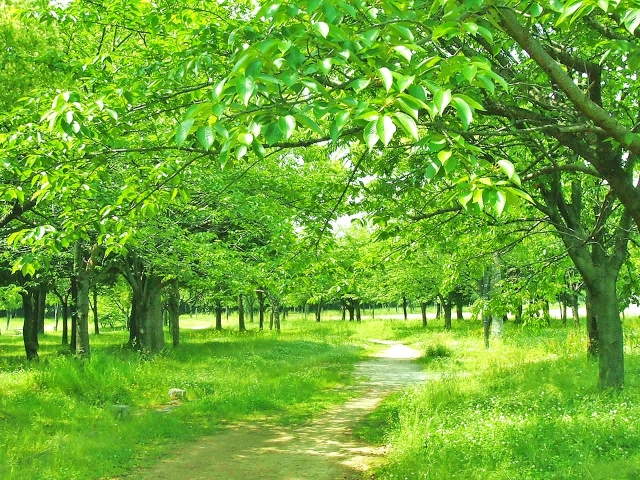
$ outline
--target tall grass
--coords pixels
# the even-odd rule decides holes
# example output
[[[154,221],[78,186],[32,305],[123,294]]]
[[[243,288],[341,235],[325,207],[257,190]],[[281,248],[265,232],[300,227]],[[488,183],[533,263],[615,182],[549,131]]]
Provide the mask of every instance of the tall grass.
[[[457,324],[451,333],[420,332],[411,337],[427,353],[422,360],[433,380],[387,400],[361,427],[360,434],[372,442],[389,444],[391,448],[385,464],[373,474],[379,480],[404,479],[640,479],[640,392],[638,346],[635,340],[639,327],[637,320],[626,320],[626,387],[622,393],[603,393],[596,390],[597,365],[586,360],[583,329],[561,328],[527,329],[509,325],[502,341],[495,341],[489,350],[483,349],[479,324]]]

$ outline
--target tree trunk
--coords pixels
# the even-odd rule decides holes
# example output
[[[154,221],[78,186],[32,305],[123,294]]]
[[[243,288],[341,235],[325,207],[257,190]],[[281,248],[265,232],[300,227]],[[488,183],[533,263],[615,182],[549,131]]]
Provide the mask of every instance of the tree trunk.
[[[591,306],[596,321],[598,340],[599,378],[599,388],[604,389],[612,388],[617,389],[622,387],[624,380],[623,331],[619,311],[618,300],[616,290],[616,276],[606,272],[601,272],[597,281],[587,283]]]
[[[316,306],[315,314],[315,318],[316,322],[320,322],[321,320],[322,305],[322,301],[320,298]]]
[[[547,326],[551,326],[551,325],[550,305],[548,300],[544,300],[543,303],[543,309],[542,307],[544,320]]]
[[[90,358],[90,350],[88,326],[89,308],[90,280],[91,281],[90,275],[93,263],[92,257],[85,261],[84,251],[79,240],[74,247],[74,275],[76,279],[77,291],[77,298],[76,309],[77,313],[76,336],[76,353],[81,356],[86,358]]]
[[[259,289],[256,291],[258,300],[259,308],[259,329],[261,332],[264,328],[265,301],[264,289]]]
[[[276,331],[279,332],[281,331],[280,314],[280,305],[277,299],[273,298],[272,299],[272,309],[274,324]]]
[[[68,297],[61,303],[62,307],[62,345],[69,345],[68,332],[68,324],[69,312]]]
[[[142,276],[142,280],[141,303],[139,311],[140,315],[139,323],[140,327],[140,339],[142,347],[146,350],[153,352],[160,351],[165,345],[162,312],[161,292],[162,282],[160,277],[151,272]]]
[[[444,317],[444,326],[445,330],[451,330],[452,326],[452,306],[450,301],[448,301],[443,303]]]
[[[96,285],[92,289],[92,300],[91,307],[93,315],[94,332],[97,336],[100,333],[99,330],[98,303],[98,290]]]
[[[427,312],[426,314],[428,303],[426,302],[421,302],[420,307],[421,308],[422,324],[423,327],[427,327]]]
[[[587,336],[588,341],[587,344],[587,357],[594,360],[599,358],[599,343],[600,345],[597,319],[594,307],[594,301],[591,293],[589,289],[587,289],[586,302],[586,314]]]
[[[341,303],[341,309],[342,321],[345,321],[346,319],[346,305],[344,300],[342,300]]]
[[[402,299],[403,312],[404,320],[406,321],[408,320],[407,303],[407,299],[405,294],[403,294]]]
[[[172,337],[173,348],[179,346],[180,340],[179,318],[180,314],[180,292],[177,279],[173,279],[169,284],[169,295],[167,307]]]
[[[36,315],[37,307],[37,289],[30,287],[25,287],[24,291],[21,294],[23,301],[24,318],[23,329],[23,339],[25,348],[25,352],[28,360],[38,359],[38,350],[39,346],[38,337],[38,328]]]
[[[462,300],[458,300],[456,303],[456,312],[457,320],[462,321],[460,320],[464,320],[463,311],[463,307]]]
[[[222,305],[221,301],[217,300],[214,307],[216,320],[215,321],[215,328],[218,332],[222,330],[222,317],[224,312],[224,308]]]
[[[580,325],[579,306],[578,296],[579,295],[575,294],[571,296],[571,306],[574,323],[575,327]]]
[[[356,299],[355,302],[355,308],[356,320],[357,322],[361,322],[362,319],[361,314],[361,308],[360,299]]]
[[[243,295],[241,292],[237,297],[238,308],[239,322],[239,331],[243,332],[246,331],[245,321],[244,314]]]
[[[71,282],[71,299],[72,303],[71,320],[71,327],[69,348],[71,353],[75,354],[77,351],[77,335],[78,313],[78,284],[76,276],[73,274],[70,280]]]

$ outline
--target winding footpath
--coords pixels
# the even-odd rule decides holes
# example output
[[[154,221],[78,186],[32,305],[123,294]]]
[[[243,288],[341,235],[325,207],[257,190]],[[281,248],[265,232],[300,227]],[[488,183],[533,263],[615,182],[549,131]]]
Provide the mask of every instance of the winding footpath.
[[[128,477],[152,480],[350,480],[359,479],[377,458],[384,454],[384,448],[367,446],[352,437],[352,428],[379,404],[382,399],[390,393],[415,382],[424,381],[427,377],[413,360],[420,356],[419,352],[398,342],[371,340],[376,343],[385,344],[387,348],[375,356],[356,365],[355,375],[363,380],[353,388],[356,392],[356,397],[342,405],[337,406],[305,425],[296,427],[285,427],[261,423],[242,423],[231,426],[221,433],[201,439],[180,449],[169,458],[162,459],[153,467]]]

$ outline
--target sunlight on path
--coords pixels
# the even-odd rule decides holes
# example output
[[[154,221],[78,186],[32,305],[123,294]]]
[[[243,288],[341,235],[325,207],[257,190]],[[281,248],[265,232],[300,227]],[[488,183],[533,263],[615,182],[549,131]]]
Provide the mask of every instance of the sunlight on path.
[[[427,377],[412,360],[420,356],[419,352],[398,342],[369,340],[389,347],[373,357],[356,365],[355,375],[363,380],[353,388],[357,393],[357,397],[325,413],[308,424],[297,427],[281,427],[263,423],[234,425],[222,433],[202,439],[179,450],[173,457],[162,460],[152,469],[134,474],[130,477],[152,480],[251,480],[255,479],[272,480],[353,480],[362,478],[362,472],[368,469],[374,460],[384,454],[384,447],[373,447],[365,445],[352,438],[352,428],[388,394],[414,382],[424,381]]]

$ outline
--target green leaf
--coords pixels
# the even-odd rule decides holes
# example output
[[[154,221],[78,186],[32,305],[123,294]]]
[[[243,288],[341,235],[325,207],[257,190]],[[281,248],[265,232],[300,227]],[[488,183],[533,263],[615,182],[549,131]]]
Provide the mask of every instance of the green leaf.
[[[326,23],[321,21],[313,24],[313,27],[320,33],[323,38],[325,38],[328,36],[330,29],[329,25]]]
[[[377,143],[380,139],[377,133],[377,129],[376,127],[377,121],[370,121],[366,126],[364,130],[364,134],[363,134],[365,142],[370,151]]]
[[[299,123],[312,130],[320,134],[324,133],[317,123],[309,117],[303,114],[294,114],[295,118]]]
[[[511,161],[504,159],[500,159],[497,163],[501,171],[510,179],[514,176],[515,170],[515,168]]]
[[[409,62],[411,61],[413,53],[412,52],[409,48],[403,45],[398,45],[392,48],[394,49],[394,50]]]
[[[280,130],[283,134],[285,139],[288,140],[293,133],[296,127],[296,120],[294,116],[290,115],[285,116],[280,118],[278,123]]]
[[[451,101],[457,111],[458,115],[462,122],[465,129],[467,129],[473,119],[473,115],[472,111],[470,107],[465,100],[459,97],[452,97]]]
[[[175,136],[175,141],[177,146],[180,147],[183,145],[186,139],[190,132],[190,130],[194,123],[194,119],[192,117],[181,122],[178,126]]]
[[[447,89],[448,90],[440,90],[435,93],[434,98],[434,102],[438,112],[441,115],[443,115],[444,111],[450,102],[452,97],[451,90]]]
[[[399,122],[401,127],[407,135],[415,140],[419,140],[419,134],[417,125],[413,118],[409,115],[405,113],[401,112],[396,112],[395,115]]]
[[[254,140],[254,137],[252,133],[244,132],[246,133],[242,133],[238,134],[237,139],[237,140],[239,144],[247,146],[251,145]]]
[[[496,201],[494,206],[498,215],[502,215],[503,212],[506,205],[506,198],[507,198],[505,193],[497,189],[496,194]]]
[[[376,131],[382,142],[386,147],[393,137],[396,130],[396,127],[391,117],[385,115],[379,118],[376,123]]]
[[[236,90],[244,106],[248,106],[249,101],[255,90],[256,86],[254,81],[252,77],[249,76],[239,79],[236,85]]]
[[[205,150],[209,150],[209,148],[214,144],[215,134],[213,128],[210,126],[199,126],[196,132],[196,137],[201,145]]]
[[[472,64],[465,64],[462,68],[462,73],[466,80],[470,82],[472,81],[475,76],[477,72],[477,66],[476,66]]]
[[[392,73],[389,69],[385,67],[382,67],[378,69],[378,73],[379,73],[386,91],[388,93],[393,83],[393,78]]]
[[[350,82],[347,86],[348,88],[352,88],[355,92],[359,92],[364,89],[369,85],[370,81],[369,79],[365,78],[357,78]]]

